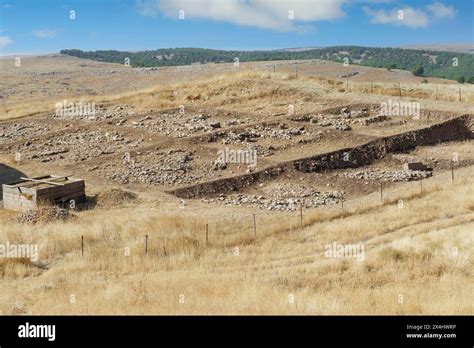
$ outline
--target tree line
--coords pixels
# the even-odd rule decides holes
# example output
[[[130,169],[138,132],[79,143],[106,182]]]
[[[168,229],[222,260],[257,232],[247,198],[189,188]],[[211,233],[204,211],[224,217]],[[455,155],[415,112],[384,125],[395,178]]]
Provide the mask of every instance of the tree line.
[[[119,63],[123,64],[129,62],[131,67],[158,67],[213,63],[249,62],[256,61],[320,59],[349,64],[358,64],[371,67],[407,70],[418,76],[427,76],[444,78],[463,82],[474,83],[474,55],[465,53],[394,48],[349,46],[336,46],[323,48],[300,50],[244,51],[230,51],[196,48],[172,48],[132,52],[112,50],[84,51],[76,49],[63,49],[60,53],[76,57],[104,62]]]

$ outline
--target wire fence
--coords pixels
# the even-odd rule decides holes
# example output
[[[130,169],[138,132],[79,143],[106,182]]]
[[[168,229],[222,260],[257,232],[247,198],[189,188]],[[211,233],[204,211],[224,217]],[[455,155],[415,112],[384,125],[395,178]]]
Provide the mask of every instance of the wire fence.
[[[341,92],[348,92],[368,93],[382,95],[438,100],[443,101],[474,102],[474,85],[453,83],[439,84],[432,83],[425,79],[420,83],[413,83],[369,81],[357,80],[351,78],[352,76],[334,78],[332,77],[323,77],[321,73],[311,71],[310,62],[296,63],[277,63],[253,67],[251,70],[269,73],[284,73],[289,74],[290,78],[306,78],[313,79],[327,88]],[[356,66],[350,65],[353,69]],[[341,67],[341,72],[345,69]]]
[[[408,182],[400,187],[391,185],[385,182],[380,182],[378,188],[366,196],[353,198],[347,197],[332,205],[323,205],[313,208],[305,208],[304,203],[298,204],[292,212],[270,215],[257,212],[243,216],[239,214],[208,222],[198,227],[198,231],[188,236],[182,235],[181,243],[189,243],[200,248],[217,247],[231,247],[254,242],[259,239],[281,232],[290,232],[296,229],[302,229],[320,222],[349,216],[364,211],[379,209],[383,206],[393,205],[401,209],[406,208],[406,204],[411,198],[423,195],[446,186],[455,184],[456,178],[456,170],[453,166],[450,171],[432,178]],[[77,252],[82,256],[86,255],[95,247],[106,247],[111,250],[120,251],[125,255],[130,254],[134,251],[144,255],[155,255],[165,257],[170,255],[166,235],[152,235],[128,236],[124,239],[115,234],[109,235],[78,235],[67,238],[48,238],[38,244],[53,248],[65,244],[71,252]],[[15,244],[33,244],[29,242],[22,241]],[[325,220],[323,214],[328,214]]]

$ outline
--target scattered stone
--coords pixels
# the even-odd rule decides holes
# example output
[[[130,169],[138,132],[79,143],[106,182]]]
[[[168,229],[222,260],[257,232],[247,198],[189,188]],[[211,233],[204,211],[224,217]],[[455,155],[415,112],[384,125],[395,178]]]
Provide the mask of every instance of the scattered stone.
[[[41,222],[45,223],[55,221],[65,221],[69,219],[73,216],[68,210],[63,209],[56,206],[49,207],[42,207],[36,210],[29,210],[24,212],[14,220],[19,223],[30,224],[35,224]]]
[[[360,170],[351,172],[347,172],[339,174],[337,174],[341,177],[356,179],[370,180],[374,180],[390,182],[413,181],[427,178],[432,176],[432,171],[423,171],[401,170],[397,171],[383,170],[365,169],[367,170]]]
[[[172,149],[160,152],[150,152],[140,155],[134,154],[129,156],[125,155],[123,161],[120,165],[114,164],[107,164],[101,167],[100,171],[109,179],[122,184],[138,183],[148,185],[188,185],[204,178],[211,178],[215,175],[212,166],[207,165],[208,168],[199,168],[202,170],[194,170],[193,163],[193,153],[189,151],[180,149]]]
[[[174,109],[157,112],[150,112],[130,120],[120,123],[120,125],[141,129],[151,133],[157,133],[169,136],[180,138],[190,137],[199,134],[211,133],[217,129],[225,128],[250,122],[250,119],[230,119],[222,123],[215,119],[222,116],[231,116],[232,113],[217,111],[205,111],[199,110],[197,114],[195,111],[186,111],[183,113],[178,109]]]
[[[371,124],[385,121],[390,119],[391,118],[385,115],[376,115],[378,116],[374,116],[362,119],[354,120],[353,119],[352,123],[356,123],[367,126]]]
[[[44,163],[62,160],[79,161],[83,161],[105,155],[112,154],[119,150],[126,145],[131,148],[138,147],[143,141],[143,139],[133,140],[126,138],[121,134],[117,132],[87,131],[75,131],[59,135],[51,136],[41,141],[33,141],[29,144],[19,144],[11,147],[12,152],[21,152],[24,159],[33,159],[38,160]]]
[[[275,123],[277,124],[265,125],[260,125],[246,128],[243,130],[235,130],[220,134],[219,138],[224,138],[222,141],[223,144],[233,144],[255,142],[259,139],[263,139],[267,138],[270,139],[289,140],[304,135],[311,135],[311,133],[305,130],[305,127],[294,127],[290,128],[287,123]]]
[[[40,122],[34,121],[20,124],[18,123],[14,123],[0,124],[0,144],[5,144],[13,142],[23,138],[29,138],[23,145],[24,147],[28,147],[32,144],[31,137],[36,137],[44,134],[51,131],[51,127],[47,125],[42,125]]]
[[[255,195],[237,194],[228,196],[221,194],[218,200],[222,202],[226,205],[243,206],[249,206],[267,210],[290,211],[295,211],[302,205],[306,208],[317,207],[323,205],[337,204],[344,199],[345,193],[341,191],[320,192],[302,185],[284,184],[279,184],[275,187],[271,186],[265,188],[265,195]],[[213,199],[202,199],[202,201],[208,203],[213,202]],[[265,187],[261,183],[258,187]]]

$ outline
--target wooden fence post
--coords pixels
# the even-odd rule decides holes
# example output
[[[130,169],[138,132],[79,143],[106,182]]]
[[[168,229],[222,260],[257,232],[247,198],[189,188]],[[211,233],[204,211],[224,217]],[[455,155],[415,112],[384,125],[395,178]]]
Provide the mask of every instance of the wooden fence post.
[[[380,186],[380,192],[381,204],[383,204],[383,183],[381,183]]]
[[[452,183],[454,183],[454,168],[455,167],[451,166],[451,173]]]
[[[145,235],[145,254],[147,254],[148,248],[148,235]]]
[[[206,232],[205,236],[206,244],[207,246],[208,240],[208,225],[206,222]]]
[[[254,232],[254,236],[256,239],[257,235],[256,222],[256,215],[254,212],[253,216],[253,220]]]
[[[303,203],[300,203],[300,223],[302,229],[303,226]]]
[[[84,238],[81,234],[81,253],[83,257],[84,255]]]

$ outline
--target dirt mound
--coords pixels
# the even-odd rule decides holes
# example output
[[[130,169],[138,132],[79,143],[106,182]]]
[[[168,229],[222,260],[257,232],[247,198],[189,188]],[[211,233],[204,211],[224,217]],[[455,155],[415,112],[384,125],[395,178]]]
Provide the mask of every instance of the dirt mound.
[[[24,212],[19,216],[15,218],[15,221],[20,223],[33,224],[41,222],[43,223],[47,222],[58,221],[66,221],[74,216],[68,212],[70,211],[54,206],[50,207],[43,207],[36,210],[29,210]]]
[[[114,188],[109,190],[100,192],[97,196],[97,204],[104,206],[119,206],[128,203],[133,202],[137,200],[137,196],[135,193]]]

